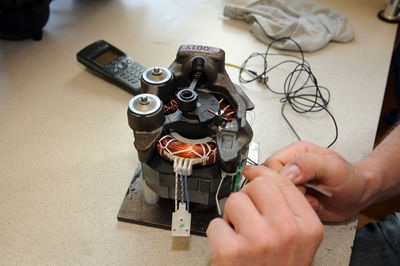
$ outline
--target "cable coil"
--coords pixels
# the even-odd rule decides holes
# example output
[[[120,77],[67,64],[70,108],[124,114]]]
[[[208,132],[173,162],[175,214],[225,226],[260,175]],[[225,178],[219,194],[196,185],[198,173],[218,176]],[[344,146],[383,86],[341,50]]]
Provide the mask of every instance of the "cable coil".
[[[296,136],[299,141],[301,138],[285,115],[284,109],[287,104],[297,113],[303,113],[325,111],[331,117],[335,130],[335,134],[334,138],[327,147],[331,147],[336,141],[338,137],[338,127],[334,117],[327,107],[330,101],[330,91],[325,87],[319,85],[315,76],[311,70],[310,64],[305,60],[303,51],[299,44],[289,37],[285,37],[273,41],[269,44],[265,53],[260,53],[256,52],[251,54],[242,64],[239,71],[239,81],[242,83],[249,83],[257,80],[264,84],[268,90],[275,94],[284,96],[279,100],[282,104],[281,113],[285,121]],[[283,85],[283,93],[270,88],[267,83],[268,79],[267,75],[273,70],[284,64],[293,64],[294,68],[287,75]],[[287,40],[293,42],[297,47],[300,55],[271,53],[270,49],[273,43]],[[254,58],[261,58],[263,63],[263,68],[262,72],[258,73],[253,70],[249,70],[249,62]],[[268,56],[278,56],[291,58],[270,66],[268,60]],[[246,74],[252,76],[246,79]]]

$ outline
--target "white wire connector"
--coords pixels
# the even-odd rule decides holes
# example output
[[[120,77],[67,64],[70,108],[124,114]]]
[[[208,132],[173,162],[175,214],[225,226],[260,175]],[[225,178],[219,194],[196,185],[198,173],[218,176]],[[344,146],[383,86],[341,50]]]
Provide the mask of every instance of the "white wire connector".
[[[184,203],[179,203],[179,209],[172,213],[172,220],[171,233],[173,237],[189,237],[190,235],[191,219],[191,215],[186,209],[186,204]]]
[[[180,177],[181,189],[181,201],[182,203],[186,200],[187,208],[188,212],[189,210],[189,197],[187,183],[187,177],[191,175],[192,171],[192,168],[194,160],[193,159],[178,157],[176,156],[174,159],[173,169],[175,173],[175,189],[174,193],[175,201],[175,212],[178,208],[178,183],[179,181],[178,176]],[[185,181],[185,184],[182,182]],[[184,181],[183,179],[184,176]]]
[[[182,173],[185,173],[187,170],[187,176],[189,176],[192,174],[192,170],[193,164],[195,161],[194,159],[184,158],[176,156],[175,155],[174,160],[173,169],[175,173],[180,173],[182,170]]]

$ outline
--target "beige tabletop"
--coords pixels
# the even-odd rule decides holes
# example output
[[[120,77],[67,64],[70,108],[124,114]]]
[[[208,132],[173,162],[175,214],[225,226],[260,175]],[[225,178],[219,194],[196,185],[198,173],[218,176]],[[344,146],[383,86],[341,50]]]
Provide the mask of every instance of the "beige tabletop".
[[[250,26],[242,22],[225,20],[222,15],[223,5],[231,2],[243,4],[250,1],[193,1],[131,0],[99,1],[59,0],[51,2],[51,17],[44,30],[43,41],[0,41],[0,247],[0,265],[33,264],[205,265],[209,263],[210,252],[206,237],[193,236],[187,241],[173,240],[169,231],[126,223],[118,222],[116,216],[138,161],[133,145],[133,136],[127,122],[126,111],[131,95],[115,86],[90,73],[76,61],[76,53],[86,45],[99,39],[104,39],[117,46],[145,66],[158,65],[168,67],[174,59],[179,45],[186,43],[216,46],[225,50],[227,62],[239,64],[253,51],[265,51],[265,45],[254,38],[248,30]],[[315,2],[328,6],[348,16],[356,37],[352,42],[346,44],[332,43],[320,51],[306,55],[319,82],[330,89],[332,98],[329,108],[336,118],[339,129],[339,138],[332,148],[352,162],[358,161],[372,150],[394,42],[396,26],[377,20],[376,13],[385,6],[382,0],[320,0]],[[268,92],[257,83],[242,86],[255,105],[254,139],[260,143],[260,155],[261,161],[273,152],[296,140],[281,116],[279,97]],[[356,225],[354,221],[340,225],[325,225],[325,239],[313,263],[320,265],[342,265],[348,263]],[[324,146],[333,138],[333,127],[326,113],[307,119],[292,113],[291,117],[304,138]],[[234,82],[238,82],[238,71],[228,67],[228,72]],[[269,78],[274,86],[274,76]]]

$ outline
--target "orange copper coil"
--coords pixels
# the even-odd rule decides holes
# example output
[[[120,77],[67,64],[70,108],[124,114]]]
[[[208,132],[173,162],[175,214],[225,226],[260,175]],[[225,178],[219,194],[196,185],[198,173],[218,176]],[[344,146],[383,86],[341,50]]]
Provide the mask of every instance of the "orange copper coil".
[[[163,107],[163,111],[165,115],[172,113],[178,109],[178,106],[177,99],[174,95],[174,97],[170,99],[165,102],[164,101]]]
[[[187,158],[193,160],[193,165],[196,164],[208,165],[216,162],[218,158],[217,159],[217,154],[218,154],[215,140],[212,140],[201,143],[195,143],[195,144],[183,142],[176,139],[169,135],[164,135],[157,143],[157,150],[160,155],[167,160],[174,161],[175,157]]]
[[[226,100],[223,98],[222,97],[219,101],[220,108],[223,112],[223,116],[228,122],[232,122],[235,116],[236,110],[237,109],[232,108],[230,104],[226,103]]]

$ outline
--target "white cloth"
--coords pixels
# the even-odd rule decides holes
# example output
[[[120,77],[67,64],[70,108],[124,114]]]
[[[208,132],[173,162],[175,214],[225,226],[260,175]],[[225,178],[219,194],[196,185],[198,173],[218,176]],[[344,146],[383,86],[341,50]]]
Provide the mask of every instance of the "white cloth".
[[[351,26],[346,17],[329,8],[325,7],[303,0],[261,0],[253,3],[247,6],[226,5],[224,9],[224,15],[231,19],[243,20],[252,24],[250,31],[259,39],[268,44],[273,40],[285,37],[290,37],[298,43],[304,51],[313,52],[326,46],[330,41],[339,42],[346,42],[350,41],[355,37]],[[286,50],[299,50],[293,42],[288,41],[284,42],[274,42],[273,47]]]

